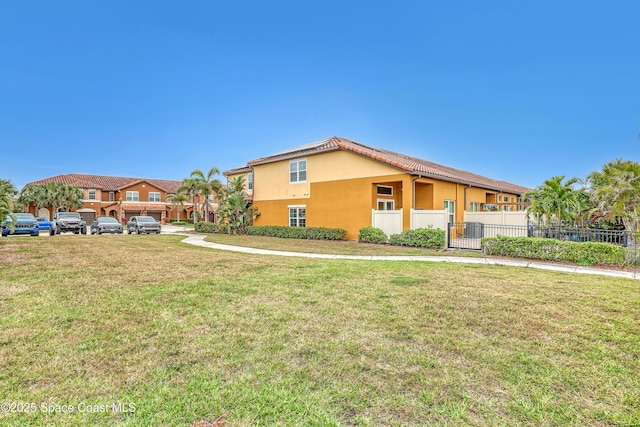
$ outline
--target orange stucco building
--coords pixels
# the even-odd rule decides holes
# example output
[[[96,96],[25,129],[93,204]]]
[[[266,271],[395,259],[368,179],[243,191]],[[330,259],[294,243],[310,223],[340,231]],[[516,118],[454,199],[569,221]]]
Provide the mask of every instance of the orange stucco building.
[[[447,210],[451,222],[462,222],[464,210],[500,209],[513,210],[521,208],[520,197],[527,188],[390,151],[368,146],[340,137],[331,138],[302,146],[284,152],[250,161],[243,167],[223,172],[228,179],[243,175],[247,183],[247,191],[260,214],[255,221],[255,225],[280,225],[341,228],[347,230],[347,239],[356,240],[361,227],[372,225],[372,211],[402,210],[404,230],[410,228],[410,210]]]

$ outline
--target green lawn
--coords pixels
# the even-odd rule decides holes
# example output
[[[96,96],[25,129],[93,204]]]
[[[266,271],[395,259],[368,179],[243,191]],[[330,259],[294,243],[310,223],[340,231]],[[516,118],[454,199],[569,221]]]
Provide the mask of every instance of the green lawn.
[[[501,425],[627,426],[640,423],[640,281],[502,267],[437,263],[318,260],[257,256],[215,251],[179,243],[180,235],[117,236],[61,236],[57,238],[13,238],[0,240],[0,401],[60,405],[108,405],[116,402],[133,405],[136,412],[0,413],[0,425],[27,426],[53,425],[202,426],[304,425],[308,426]]]
[[[231,245],[283,251],[349,255],[395,255],[418,256],[454,256],[483,257],[482,253],[478,251],[465,251],[453,250],[449,251],[421,248],[362,243],[354,241],[332,241],[297,239],[288,239],[260,236],[217,234],[207,234],[206,241]]]

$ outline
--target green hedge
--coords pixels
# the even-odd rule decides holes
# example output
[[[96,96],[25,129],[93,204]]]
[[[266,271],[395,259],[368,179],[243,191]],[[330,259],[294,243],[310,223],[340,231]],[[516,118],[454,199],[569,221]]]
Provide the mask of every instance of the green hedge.
[[[423,228],[421,229],[409,230],[405,231],[401,234],[395,234],[390,237],[389,242],[391,245],[402,246],[434,248],[440,249],[445,247],[446,235],[444,230],[428,228]]]
[[[197,222],[194,227],[197,232],[214,233],[219,233],[222,231],[217,223],[211,222],[204,222],[200,221],[202,222]]]
[[[494,238],[482,238],[481,243],[482,249],[485,254],[521,258],[556,261],[567,261],[582,265],[625,265],[625,248],[614,244],[594,242],[575,242],[544,238],[537,238],[519,237],[515,238],[499,236]]]
[[[318,240],[343,240],[347,234],[346,230],[335,228],[309,227],[270,226],[248,226],[245,230],[245,234],[271,237],[288,238],[307,239]]]
[[[367,226],[360,229],[358,239],[360,242],[371,243],[387,243],[387,237],[383,230],[371,226]]]

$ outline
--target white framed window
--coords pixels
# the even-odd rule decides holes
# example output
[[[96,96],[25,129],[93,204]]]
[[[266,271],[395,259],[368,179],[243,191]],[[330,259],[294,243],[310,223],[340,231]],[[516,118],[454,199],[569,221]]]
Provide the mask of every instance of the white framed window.
[[[297,206],[288,206],[289,214],[289,226],[296,227],[306,227],[306,205],[301,205]]]
[[[208,203],[213,204],[215,201],[215,196],[210,194],[210,195],[207,196]]]
[[[115,196],[114,192],[109,192],[109,201],[111,202],[115,201]]]
[[[377,195],[389,196],[393,196],[393,187],[389,186],[379,185],[377,185]]]
[[[247,175],[247,189],[250,194],[252,192],[254,187],[253,176],[253,172],[249,172]]]
[[[137,191],[126,191],[126,201],[131,202],[138,202],[139,200],[139,192]]]
[[[161,200],[161,196],[160,192],[149,192],[149,202],[160,202]]]
[[[470,211],[473,212],[478,212],[479,210],[479,202],[471,202],[470,205]]]
[[[448,220],[449,224],[454,224],[455,222],[455,201],[451,200],[445,200],[444,203],[444,208],[448,213]]]
[[[393,210],[395,209],[395,205],[394,200],[382,199],[378,199],[377,202],[377,210]]]
[[[295,183],[306,182],[307,176],[307,159],[300,159],[298,160],[294,160],[290,161],[290,183]]]
[[[97,196],[97,192],[96,189],[88,189],[88,200],[96,200]]]

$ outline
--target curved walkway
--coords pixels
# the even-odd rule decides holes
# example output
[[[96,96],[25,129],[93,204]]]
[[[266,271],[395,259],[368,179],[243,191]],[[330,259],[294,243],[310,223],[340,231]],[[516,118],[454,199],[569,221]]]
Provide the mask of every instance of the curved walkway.
[[[198,234],[188,234],[176,231],[172,233],[188,236],[182,242],[196,246],[220,250],[252,254],[319,259],[371,260],[378,261],[409,261],[432,262],[442,262],[468,264],[477,264],[522,267],[570,273],[597,275],[633,279],[640,279],[640,273],[576,266],[552,264],[525,260],[515,260],[492,258],[457,257],[439,256],[367,256],[326,254],[268,250],[215,243],[204,241],[206,235]]]

